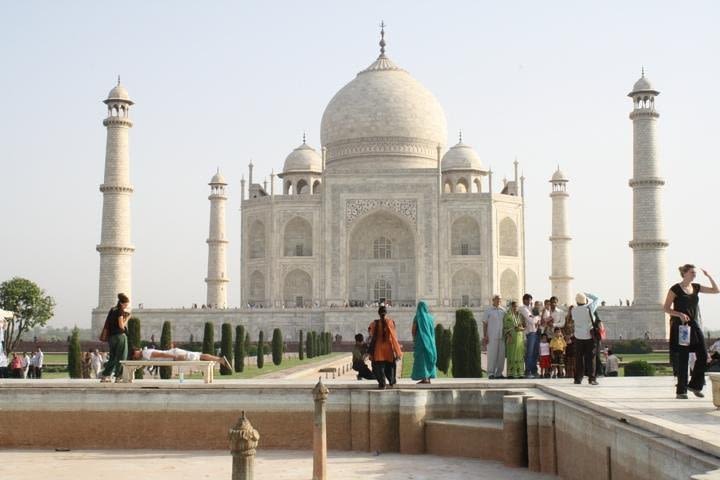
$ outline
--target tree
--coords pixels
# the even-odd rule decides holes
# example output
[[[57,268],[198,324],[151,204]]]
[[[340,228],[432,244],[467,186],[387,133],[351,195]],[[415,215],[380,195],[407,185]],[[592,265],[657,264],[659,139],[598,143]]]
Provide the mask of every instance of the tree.
[[[171,323],[168,321],[164,321],[163,323],[160,342],[160,350],[167,350],[172,348],[172,340]],[[170,379],[172,376],[172,367],[160,367],[160,379]]]
[[[260,370],[264,365],[264,332],[260,330],[258,340],[256,358],[257,366]]]
[[[447,374],[450,367],[450,361],[452,353],[452,340],[453,336],[452,331],[449,327],[448,329],[443,329],[441,343],[442,358],[438,357],[441,362],[438,369],[444,373]]]
[[[441,370],[440,365],[441,365],[442,349],[442,339],[443,333],[445,329],[441,323],[437,323],[435,326],[435,343],[437,355],[436,366],[438,370]]]
[[[246,332],[245,337],[244,345],[245,351],[245,355],[247,356],[249,355],[251,343],[250,338],[249,332]]]
[[[313,339],[312,332],[308,332],[306,336],[306,344],[307,356],[310,360],[310,358],[314,358],[315,354],[314,347],[314,343]]]
[[[232,329],[232,325],[228,323],[223,323],[221,329],[221,355],[228,359],[228,361],[232,361],[233,357]],[[222,363],[220,369],[220,375],[231,375],[233,372],[232,366],[228,367]]]
[[[477,323],[474,318],[472,311],[468,309],[460,309],[456,311],[456,319],[452,341],[452,376],[458,378],[476,378],[482,376],[480,349],[480,341]]]
[[[236,328],[235,348],[234,353],[234,368],[236,372],[244,372],[244,367],[245,360],[247,349],[246,351],[244,339],[246,335],[244,327],[239,324]]]
[[[272,344],[272,358],[273,364],[277,366],[282,363],[283,349],[283,339],[281,330],[278,328],[273,329]]]
[[[315,356],[319,356],[323,355],[320,344],[320,337],[317,331],[313,331],[313,338],[314,350]]]
[[[14,317],[8,320],[5,331],[5,338],[0,340],[4,341],[5,354],[14,350],[17,344],[25,333],[34,328],[45,326],[54,313],[55,300],[31,280],[15,277],[0,284],[0,309],[7,310],[15,313]]]
[[[82,378],[82,367],[81,350],[79,338],[79,330],[76,326],[72,331],[71,339],[68,348],[68,370],[70,378]]]
[[[204,333],[202,349],[202,353],[208,354],[215,355],[214,340],[214,326],[212,322],[206,322],[204,326]]]
[[[328,354],[332,353],[332,335],[330,332],[326,332],[325,334],[326,348],[326,354]]]
[[[132,352],[132,350],[136,348],[141,349],[141,325],[140,320],[136,317],[133,316],[128,319],[127,327],[128,333],[128,352]],[[143,369],[139,368],[135,370],[135,379],[143,379]]]
[[[299,360],[304,360],[304,337],[303,330],[299,331],[298,352],[298,356]]]

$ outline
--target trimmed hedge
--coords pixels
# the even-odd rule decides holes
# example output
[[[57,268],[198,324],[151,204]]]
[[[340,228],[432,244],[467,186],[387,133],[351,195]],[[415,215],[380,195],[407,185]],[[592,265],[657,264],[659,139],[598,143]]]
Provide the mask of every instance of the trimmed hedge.
[[[443,329],[441,341],[440,340],[441,349],[438,353],[438,370],[442,371],[445,374],[447,374],[450,368],[450,361],[452,353],[452,340],[453,338],[452,331],[449,327],[448,329]]]
[[[243,372],[244,368],[246,353],[245,345],[244,341],[245,337],[245,330],[243,326],[240,325],[236,327],[235,345],[234,356],[234,368],[236,372]]]
[[[612,351],[617,354],[645,354],[653,352],[652,346],[646,340],[640,339],[633,339],[631,340],[622,340],[613,342],[612,347]]]
[[[273,329],[272,346],[272,360],[274,365],[278,366],[282,363],[283,351],[283,339],[281,330],[278,328]]]
[[[210,322],[206,322],[204,326],[204,331],[203,342],[202,353],[208,354],[215,355],[214,340],[214,325]]]
[[[128,333],[128,354],[131,355],[133,348],[142,348],[141,333],[141,324],[139,319],[133,316],[128,319],[127,327]],[[135,379],[142,379],[143,377],[144,369],[139,368],[135,370]]]
[[[221,329],[221,355],[228,359],[228,361],[233,361],[232,327],[231,323],[223,323]],[[223,362],[220,367],[220,375],[232,375],[233,371],[232,367],[228,368]]]
[[[477,323],[471,310],[463,308],[456,311],[456,319],[452,339],[452,350],[451,354],[452,360],[452,376],[458,378],[477,378],[482,377],[480,340]]]
[[[624,368],[624,374],[626,377],[631,376],[635,377],[640,376],[655,376],[656,372],[656,367],[653,365],[643,360],[638,360],[628,363]]]
[[[304,335],[303,330],[299,330],[298,352],[298,356],[299,360],[304,360]]]
[[[72,331],[68,348],[68,372],[70,378],[82,378],[81,350],[79,338],[79,330],[76,326]]]
[[[307,332],[306,341],[307,358],[314,358],[315,356],[314,342],[313,341],[312,332]]]
[[[257,366],[260,370],[264,365],[264,356],[263,352],[265,351],[264,332],[260,330],[258,341],[256,358]]]
[[[436,367],[439,371],[441,364],[442,336],[444,329],[443,325],[440,323],[436,323],[434,332],[435,338],[435,345],[437,354]]]
[[[160,350],[167,350],[172,348],[172,342],[171,323],[168,321],[163,322],[161,335],[160,346]],[[170,379],[172,376],[172,367],[160,367],[160,379]]]

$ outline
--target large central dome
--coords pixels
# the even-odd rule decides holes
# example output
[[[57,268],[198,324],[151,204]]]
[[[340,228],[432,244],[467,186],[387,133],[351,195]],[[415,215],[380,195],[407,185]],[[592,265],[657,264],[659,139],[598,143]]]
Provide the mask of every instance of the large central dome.
[[[435,168],[437,159],[437,146],[446,144],[447,130],[445,114],[437,99],[421,84],[406,71],[395,65],[385,54],[383,49],[378,59],[346,85],[331,99],[323,115],[321,125],[321,142],[327,149],[327,161],[328,167],[352,164],[353,168],[377,166],[377,162],[383,162],[386,169],[388,157],[393,157],[391,166],[417,168]]]

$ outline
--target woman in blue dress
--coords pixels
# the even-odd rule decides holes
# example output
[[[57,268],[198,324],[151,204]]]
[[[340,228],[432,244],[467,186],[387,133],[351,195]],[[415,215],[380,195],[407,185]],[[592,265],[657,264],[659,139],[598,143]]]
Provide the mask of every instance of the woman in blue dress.
[[[418,304],[415,317],[413,321],[412,332],[414,343],[414,358],[411,378],[421,384],[429,384],[431,378],[436,378],[436,371],[437,353],[435,341],[435,331],[434,318],[430,313],[426,302],[420,301]]]

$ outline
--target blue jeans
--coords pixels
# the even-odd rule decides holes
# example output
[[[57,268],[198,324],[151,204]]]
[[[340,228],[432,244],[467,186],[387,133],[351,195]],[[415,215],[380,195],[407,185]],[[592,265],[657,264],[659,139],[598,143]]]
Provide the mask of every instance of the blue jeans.
[[[526,334],[526,344],[525,367],[525,373],[528,375],[537,375],[538,369],[539,338],[537,332],[533,332]]]

